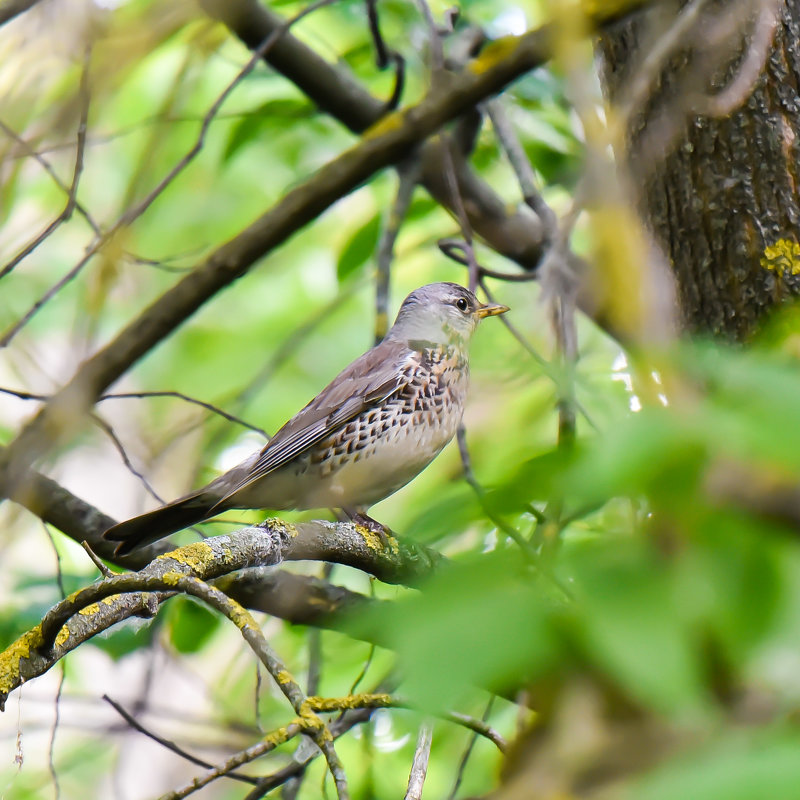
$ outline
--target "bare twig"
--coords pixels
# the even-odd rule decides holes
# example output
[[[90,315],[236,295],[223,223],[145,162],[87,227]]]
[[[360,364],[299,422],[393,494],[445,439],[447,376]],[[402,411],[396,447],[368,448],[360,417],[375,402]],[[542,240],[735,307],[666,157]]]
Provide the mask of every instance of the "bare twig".
[[[76,265],[38,299],[25,314],[0,337],[0,347],[6,347],[36,313],[65,286],[75,278],[94,255],[121,229],[128,226],[144,213],[163,192],[184,170],[202,150],[209,129],[220,108],[236,88],[253,70],[268,51],[291,26],[312,12],[331,3],[336,0],[316,0],[271,34],[256,49],[248,62],[217,98],[204,116],[197,138],[192,146],[164,177],[137,205],[123,213],[104,235],[95,241]],[[85,142],[85,123],[83,134]]]
[[[177,590],[196,597],[227,617],[239,630],[244,639],[272,676],[278,688],[291,704],[304,731],[313,739],[324,755],[335,784],[339,800],[348,800],[349,793],[343,768],[332,742],[332,738],[325,724],[306,703],[306,697],[278,654],[268,643],[261,630],[248,611],[217,588],[194,576],[171,574],[150,582],[156,590]],[[47,643],[45,620],[42,621],[42,635]],[[174,792],[174,797],[184,797],[198,788],[181,794]]]
[[[431,58],[432,82],[435,85],[437,81],[441,79],[441,74],[444,67],[444,56],[441,35],[427,0],[416,0],[416,3],[422,15],[428,29]]]
[[[308,753],[308,759],[302,762],[292,761],[287,766],[271,775],[261,778],[256,788],[243,799],[245,800],[256,800],[273,789],[287,782],[305,771],[309,762],[318,756],[320,752],[316,751]],[[344,712],[343,716],[331,723],[329,727],[332,736],[336,740],[355,726],[369,720],[374,712],[374,708],[361,708],[350,711]]]
[[[189,753],[174,742],[163,737],[148,729],[118,703],[111,698],[107,694],[103,694],[102,699],[108,703],[131,727],[188,761],[202,767],[212,769],[213,765]],[[253,785],[258,785],[259,779],[254,777],[241,774],[231,770],[223,776]]]
[[[260,434],[266,439],[270,438],[266,431],[210,403],[198,399],[177,391],[163,390],[165,391],[150,391],[119,393],[110,393],[102,395],[97,399],[98,403],[108,400],[117,399],[135,399],[167,397],[173,397],[206,409],[217,415]],[[11,389],[7,387],[0,387],[0,393],[9,395],[26,400],[47,401],[53,396]]]
[[[542,222],[547,237],[544,243],[546,247],[555,232],[557,227],[556,215],[544,200],[538,187],[534,171],[499,99],[493,99],[484,104],[500,144],[504,151],[520,185],[525,203],[534,211]]]
[[[381,33],[377,8],[377,0],[366,0],[366,5],[368,25],[369,30],[375,50],[376,60],[376,65],[379,69],[383,69],[389,64],[389,51],[385,43]]]
[[[43,156],[41,151],[35,148],[9,126],[0,119],[0,130],[8,137],[14,140],[22,151],[21,157],[29,157],[35,160],[51,178],[54,184],[69,198],[71,188],[64,183],[54,169],[51,163]],[[86,221],[96,235],[100,236],[102,232],[99,226],[83,205],[75,197],[74,208]],[[63,145],[71,148],[72,143]],[[15,158],[14,154],[10,158]]]
[[[0,279],[9,274],[17,265],[40,245],[63,223],[71,218],[76,207],[78,186],[83,169],[84,155],[86,140],[88,113],[90,101],[89,80],[89,71],[91,48],[87,46],[85,52],[78,93],[81,109],[77,128],[75,161],[71,184],[68,190],[67,202],[63,210],[51,223],[0,270]],[[4,131],[8,133],[10,129],[3,124]],[[0,340],[0,346],[4,346],[5,342]]]
[[[474,251],[471,225],[464,205],[460,190],[455,168],[452,138],[444,133],[441,137],[442,145],[443,169],[450,192],[450,204],[455,211],[463,239],[462,250],[467,263],[469,276],[468,283],[470,290],[476,291],[479,280],[479,269]]]
[[[142,484],[150,495],[162,505],[166,502],[157,492],[149,482],[144,474],[135,468],[128,455],[123,444],[110,424],[97,414],[94,413],[90,415],[94,423],[104,431],[111,440],[115,448],[119,454],[125,466]]]
[[[426,778],[432,740],[432,727],[430,723],[424,721],[420,728],[406,793],[405,800],[421,800],[425,778]]]
[[[96,555],[87,541],[83,539],[81,545],[91,560],[103,576],[105,578],[111,578],[115,573]]]
[[[201,407],[229,421],[240,425],[261,435],[266,439],[270,438],[265,430],[244,420],[237,416],[227,412],[215,405],[176,391],[144,391],[142,392],[112,393],[105,394],[99,397],[98,402],[115,399],[173,397]]]
[[[56,738],[60,722],[60,704],[66,677],[66,667],[64,661],[60,665],[59,683],[54,701],[54,715],[48,750],[48,768],[54,788],[54,800],[60,800],[60,784],[55,764],[55,748]],[[61,558],[56,542],[48,526],[43,523],[42,525],[52,547],[55,557],[57,583],[62,600],[66,598]]]
[[[461,757],[452,789],[447,800],[455,800],[457,794],[461,784],[466,767],[473,750],[479,734],[479,731],[474,731]],[[482,716],[481,722],[485,724],[491,712],[494,702],[494,695],[492,695],[489,700]]]
[[[382,229],[377,251],[376,311],[375,326],[375,342],[380,342],[388,330],[388,313],[391,266],[394,256],[394,246],[402,223],[408,211],[419,176],[419,163],[415,160],[398,166],[398,186],[396,195]]]

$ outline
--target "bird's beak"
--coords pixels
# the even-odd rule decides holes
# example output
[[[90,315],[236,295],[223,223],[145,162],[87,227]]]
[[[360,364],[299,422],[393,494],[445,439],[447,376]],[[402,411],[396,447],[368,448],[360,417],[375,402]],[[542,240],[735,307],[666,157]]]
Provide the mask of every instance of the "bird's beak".
[[[510,310],[508,306],[497,304],[485,304],[477,308],[476,312],[475,312],[479,319],[482,319],[486,317],[498,315],[505,313]]]

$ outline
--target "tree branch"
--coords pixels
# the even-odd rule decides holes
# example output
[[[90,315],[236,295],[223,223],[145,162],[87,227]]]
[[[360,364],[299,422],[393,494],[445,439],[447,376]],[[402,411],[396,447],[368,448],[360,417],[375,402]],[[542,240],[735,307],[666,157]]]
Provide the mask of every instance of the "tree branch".
[[[284,34],[264,60],[299,88],[321,109],[339,121],[354,133],[362,133],[381,118],[387,110],[386,102],[370,94],[346,71],[329,63],[291,34]],[[462,159],[456,166],[460,192],[465,197],[470,224],[495,250],[529,270],[534,270],[540,257],[543,240],[541,226],[535,216],[522,209],[510,213],[506,204],[489,185],[477,176]],[[251,50],[285,23],[280,16],[254,0],[201,0],[201,4],[208,14],[223,23]],[[420,153],[420,162],[423,166],[421,181],[434,198],[446,207],[450,207],[452,193],[442,168],[442,144],[437,141],[426,142]]]
[[[110,343],[82,364],[69,382],[36,415],[0,456],[0,486],[6,497],[25,477],[28,467],[58,441],[73,433],[96,398],[138,359],[169,334],[217,292],[247,272],[252,265],[380,169],[407,156],[417,144],[450,120],[547,58],[550,51],[550,30],[546,28],[517,37],[508,37],[487,48],[469,69],[447,81],[449,85],[426,96],[418,105],[388,115],[364,136],[363,140],[326,165],[303,184],[288,192],[279,203],[161,296]]]
[[[403,158],[441,126],[501,89],[525,72],[543,63],[550,57],[553,44],[553,30],[546,26],[519,36],[509,36],[492,43],[458,75],[450,74],[417,105],[389,114],[364,134],[363,140],[326,165],[304,183],[287,193],[281,201],[161,296],[110,343],[82,364],[68,383],[45,405],[0,455],[0,490],[7,497],[25,480],[31,464],[58,442],[66,439],[80,426],[88,407],[137,360],[168,335],[217,292],[247,272],[252,265],[380,169]],[[619,1],[597,11],[591,20],[598,25],[642,4],[642,0]]]
[[[114,624],[132,616],[154,616],[159,605],[177,590],[186,591],[184,577],[207,581],[247,567],[273,566],[285,560],[311,559],[336,561],[369,571],[384,581],[416,583],[432,569],[436,559],[419,547],[402,545],[391,537],[385,549],[376,534],[352,523],[309,522],[292,525],[273,519],[228,535],[214,537],[162,554],[138,572],[114,575],[75,592],[49,610],[39,625],[24,634],[0,655],[0,711],[8,694],[23,682],[44,673],[70,650]],[[342,595],[352,603],[353,595]],[[330,611],[324,608],[321,617]]]

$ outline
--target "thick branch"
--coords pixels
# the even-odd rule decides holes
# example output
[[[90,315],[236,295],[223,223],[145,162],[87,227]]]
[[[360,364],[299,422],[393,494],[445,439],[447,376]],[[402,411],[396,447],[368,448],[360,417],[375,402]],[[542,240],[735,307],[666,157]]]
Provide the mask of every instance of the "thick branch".
[[[217,579],[216,585],[248,609],[261,611],[296,624],[306,624],[338,629],[342,626],[337,621],[339,613],[376,603],[363,595],[312,577],[273,569],[250,568]],[[47,523],[52,525],[78,543],[86,541],[94,553],[107,561],[132,570],[142,569],[155,558],[175,548],[168,541],[162,541],[119,558],[114,552],[116,544],[106,541],[101,534],[117,522],[40,473],[32,472],[24,491],[18,491],[12,498]],[[331,554],[329,545],[323,545],[326,556]],[[296,546],[308,547],[301,538]],[[408,554],[415,559],[420,557],[411,550]]]
[[[369,93],[345,70],[329,63],[291,34],[285,34],[265,57],[265,61],[297,86],[322,110],[334,117],[354,133],[361,133],[374,124],[387,112],[387,104]],[[539,219],[525,208],[510,212],[506,204],[489,185],[477,176],[463,159],[458,159],[455,167],[460,190],[471,227],[495,250],[528,270],[534,270],[540,258],[543,244],[543,230]],[[285,23],[281,17],[255,0],[201,0],[201,4],[210,15],[224,23],[251,51]],[[432,139],[421,148],[420,161],[423,166],[421,182],[438,202],[447,207],[452,206],[452,194],[442,167],[442,143]]]
[[[0,711],[7,695],[23,682],[46,672],[66,653],[116,623],[133,616],[153,616],[160,604],[182,586],[179,579],[189,577],[206,581],[249,567],[263,567],[298,558],[321,558],[335,554],[325,538],[333,536],[340,550],[341,562],[362,568],[371,563],[384,580],[417,582],[430,568],[433,559],[422,559],[416,551],[408,558],[409,550],[390,538],[385,549],[376,535],[351,523],[336,524],[313,522],[292,526],[277,520],[269,520],[260,526],[247,528],[230,535],[214,537],[161,555],[139,572],[119,574],[79,590],[52,608],[35,628],[24,634],[0,655]],[[331,609],[323,608],[319,617],[327,616]]]

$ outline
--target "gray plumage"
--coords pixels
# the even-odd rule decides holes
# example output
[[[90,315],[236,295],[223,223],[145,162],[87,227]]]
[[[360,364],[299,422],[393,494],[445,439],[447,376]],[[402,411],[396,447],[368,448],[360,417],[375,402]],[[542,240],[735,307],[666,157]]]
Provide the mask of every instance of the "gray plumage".
[[[118,543],[117,554],[123,554],[227,510],[237,508],[304,509],[331,507],[362,511],[402,487],[430,463],[454,435],[461,420],[468,381],[467,343],[481,318],[506,312],[506,306],[481,304],[472,292],[452,282],[422,286],[407,297],[384,340],[358,358],[278,431],[264,448],[202,488],[158,509],[113,526],[103,536]]]

